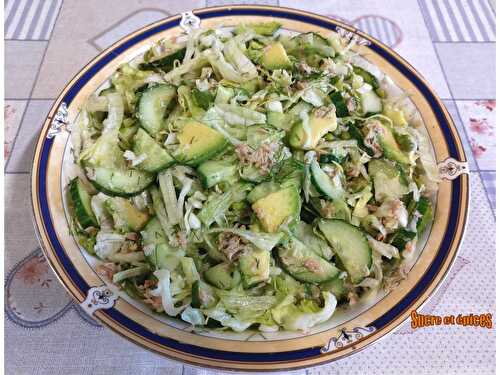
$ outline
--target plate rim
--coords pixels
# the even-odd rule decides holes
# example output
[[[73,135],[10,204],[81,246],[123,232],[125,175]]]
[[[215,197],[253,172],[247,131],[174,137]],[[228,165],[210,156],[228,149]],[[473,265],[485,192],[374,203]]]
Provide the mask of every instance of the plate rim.
[[[63,89],[51,108],[37,139],[31,175],[31,191],[34,226],[44,254],[48,260],[58,279],[69,292],[71,296],[80,302],[78,298],[66,283],[74,281],[67,275],[64,279],[53,264],[49,253],[55,251],[50,245],[50,250],[45,247],[45,222],[40,223],[37,210],[38,204],[36,200],[39,189],[35,189],[35,179],[38,175],[37,167],[41,166],[40,159],[41,152],[40,148],[45,142],[45,134],[56,111],[70,90],[88,71],[92,67],[103,60],[108,54],[124,44],[131,39],[150,31],[156,27],[180,21],[180,15],[174,15],[143,27],[125,36],[100,53],[82,68],[69,82]],[[300,15],[321,20],[328,28],[333,29],[337,26],[357,34],[383,49],[392,57],[400,61],[425,87],[436,101],[444,115],[446,124],[451,132],[450,136],[453,142],[460,160],[467,162],[463,146],[453,121],[446,108],[434,91],[413,66],[392,50],[379,41],[341,21],[301,10],[282,7],[254,5],[224,6],[202,8],[192,11],[196,15],[201,16],[216,12],[231,12],[238,10],[269,12],[279,12],[278,17],[287,14]],[[435,284],[435,279],[443,269],[438,270],[421,293],[408,308],[420,308],[423,303],[427,302],[431,295],[437,291],[456,258],[465,230],[467,219],[470,189],[468,176],[464,175],[456,180],[466,192],[465,202],[463,197],[459,200],[460,205],[465,203],[465,210],[462,222],[456,227],[460,234],[454,233],[451,239],[450,246],[443,262],[448,262],[445,271]],[[101,311],[97,311],[97,317],[114,332],[150,350],[158,351],[148,346],[143,345],[106,322],[107,316]],[[221,360],[209,359],[201,364],[205,366],[228,369],[237,369],[233,366],[227,367],[220,364]],[[365,344],[357,349],[335,357],[330,360],[320,361],[321,364],[344,357],[369,346]],[[255,362],[256,368],[238,367],[240,369],[260,371],[274,369],[259,367],[265,362]],[[303,361],[303,365],[285,367],[296,369],[309,366],[308,360],[298,359],[299,364]],[[385,337],[397,327],[393,326],[379,337],[369,343],[378,342],[380,338]],[[183,358],[180,360],[200,366],[200,362]],[[161,353],[177,360],[187,354],[183,352],[178,356],[173,356]],[[254,14],[249,14],[268,17],[273,17],[272,14]],[[274,361],[282,366],[273,370],[283,369],[283,363]],[[212,18],[222,17],[225,15],[213,15]],[[237,14],[227,14],[227,16],[241,16]],[[421,301],[419,305],[415,307],[415,301]],[[402,324],[407,318],[397,324]],[[429,267],[435,262],[434,258]],[[395,319],[400,318],[402,312]],[[286,364],[293,363],[286,360]],[[449,147],[449,141],[445,142]],[[391,325],[392,321],[386,324]]]

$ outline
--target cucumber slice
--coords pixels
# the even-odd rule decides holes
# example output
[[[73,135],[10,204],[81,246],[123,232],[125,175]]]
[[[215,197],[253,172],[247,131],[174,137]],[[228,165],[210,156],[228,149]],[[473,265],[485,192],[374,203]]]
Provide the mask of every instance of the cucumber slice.
[[[133,139],[133,151],[137,156],[146,155],[146,159],[137,166],[137,168],[148,172],[156,173],[168,168],[175,163],[175,159],[150,136],[149,136],[147,132],[140,128],[135,135]]]
[[[239,284],[241,280],[241,276],[239,270],[231,264],[225,263],[221,263],[208,269],[204,274],[206,280],[211,284],[216,287],[220,289],[229,290],[235,287]]]
[[[156,68],[161,69],[167,72],[173,68],[174,61],[178,60],[179,61],[183,60],[186,52],[186,48],[182,48],[162,58],[146,63],[139,64],[139,69],[144,70],[150,70]]]
[[[141,232],[141,240],[144,253],[149,263],[157,269],[165,269],[174,270],[179,264],[181,254],[176,254],[177,250],[173,248],[168,244],[168,240],[165,236],[160,223],[157,217],[152,217]]]
[[[83,229],[90,227],[97,227],[99,226],[95,215],[92,210],[91,205],[91,197],[80,178],[76,177],[70,183],[69,187],[69,191],[70,197],[74,207],[74,211],[78,222]]]
[[[372,263],[371,249],[364,233],[358,228],[342,220],[333,219],[333,220],[322,219],[318,221],[318,227],[332,247],[346,270],[352,282],[356,284],[362,281],[369,273]]]
[[[370,115],[380,113],[382,112],[382,101],[373,90],[371,90],[361,94],[360,96],[362,112],[363,115]]]
[[[209,188],[213,186],[222,181],[225,181],[230,179],[236,175],[237,169],[236,164],[225,161],[214,161],[210,160],[205,162],[198,166],[197,170],[200,177],[202,183],[205,188]]]
[[[167,110],[172,100],[176,94],[176,87],[166,84],[159,84],[146,89],[141,96],[138,105],[138,117],[142,126],[151,136],[155,137],[159,131],[164,128]]]
[[[311,178],[313,185],[317,188],[318,192],[324,195],[333,200],[343,199],[344,193],[342,186],[336,186],[332,180],[321,168],[319,164],[316,160],[313,160],[310,165],[311,171]]]
[[[279,248],[277,251],[277,256],[282,266],[291,276],[300,281],[310,283],[320,283],[337,277],[340,272],[333,262],[330,262],[320,257],[299,240],[292,238],[288,246]]]
[[[217,298],[213,289],[211,286],[200,280],[196,280],[192,285],[192,289],[191,293],[192,299],[191,306],[195,308],[210,308],[214,306],[217,301]]]
[[[87,168],[87,176],[96,188],[108,195],[117,196],[128,197],[136,195],[140,193],[148,187],[155,179],[155,175],[147,172],[131,169],[126,170],[113,168],[100,167],[92,168]]]
[[[378,89],[380,86],[378,82],[378,81],[374,75],[362,68],[358,66],[353,66],[353,70],[355,74],[361,76],[363,79],[363,81],[371,85],[374,91]]]
[[[320,284],[320,289],[323,291],[328,291],[334,294],[338,301],[345,299],[347,295],[348,291],[344,283],[344,279],[342,279],[338,277]]]

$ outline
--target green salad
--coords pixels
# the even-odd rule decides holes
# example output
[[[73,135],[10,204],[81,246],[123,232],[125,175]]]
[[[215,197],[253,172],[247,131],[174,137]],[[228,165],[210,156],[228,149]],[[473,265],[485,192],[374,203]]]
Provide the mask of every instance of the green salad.
[[[106,85],[88,99],[72,129],[72,151],[80,173],[67,185],[73,232],[80,245],[100,260],[96,271],[156,312],[179,318],[197,328],[229,329],[240,332],[250,328],[272,333],[281,329],[306,331],[331,318],[339,304],[352,305],[395,287],[406,275],[418,241],[433,218],[433,197],[437,187],[436,168],[425,129],[414,114],[404,108],[405,93],[394,96],[390,79],[356,53],[352,42],[332,33],[327,37],[314,33],[291,35],[280,30],[279,23],[244,24],[234,28],[198,29],[173,39],[160,41],[141,56],[117,69]]]

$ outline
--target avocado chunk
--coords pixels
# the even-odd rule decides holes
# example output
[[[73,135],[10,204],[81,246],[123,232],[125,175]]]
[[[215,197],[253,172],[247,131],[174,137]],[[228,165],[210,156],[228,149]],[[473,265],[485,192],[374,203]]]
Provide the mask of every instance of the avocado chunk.
[[[286,52],[283,46],[280,42],[276,42],[264,48],[264,52],[262,58],[262,65],[267,69],[272,70],[281,69],[285,69],[290,66],[290,61]]]
[[[258,249],[254,249],[241,255],[239,259],[239,268],[242,275],[243,287],[248,288],[258,283],[269,279],[270,271],[270,252],[268,251]]]
[[[300,214],[300,197],[296,187],[289,187],[284,189],[271,193],[264,197],[259,199],[252,204],[252,208],[259,220],[263,228],[267,232],[277,232],[279,228],[285,221],[291,217],[296,220]]]
[[[139,231],[145,226],[149,218],[148,214],[139,210],[127,199],[120,197],[114,197],[106,200],[105,207],[113,219],[115,228],[123,233],[133,231]]]
[[[220,152],[227,146],[227,142],[223,135],[204,124],[196,121],[190,120],[183,127],[178,134],[177,138],[179,142],[179,146],[174,155],[174,158],[181,163],[191,166],[196,166],[208,159],[216,155]]]
[[[391,119],[394,125],[402,127],[407,125],[407,121],[406,119],[403,111],[392,106],[384,103],[383,114],[386,116]]]
[[[332,219],[334,220],[322,219],[318,221],[318,227],[334,250],[348,274],[352,282],[356,284],[362,281],[369,274],[372,263],[371,249],[364,233],[358,228],[342,220]]]
[[[409,165],[410,161],[408,155],[402,151],[399,145],[396,140],[391,128],[387,125],[380,123],[382,131],[378,135],[378,140],[381,147],[383,151],[384,156],[388,158],[404,165]]]
[[[239,271],[233,264],[225,263],[221,263],[208,269],[204,274],[206,280],[211,284],[216,287],[220,289],[229,290],[235,287],[240,283],[241,279],[241,275]]]
[[[309,121],[301,121],[294,125],[289,134],[289,142],[292,147],[307,150],[315,148],[322,137],[328,133],[334,131],[337,127],[337,118],[335,112],[335,107],[320,107],[314,110],[309,116]]]
[[[291,238],[290,242],[284,247],[280,247],[277,252],[278,257],[280,262],[288,273],[298,280],[303,282],[312,283],[321,283],[336,277],[340,272],[333,262],[330,262],[322,258],[312,251],[302,242],[295,238]]]

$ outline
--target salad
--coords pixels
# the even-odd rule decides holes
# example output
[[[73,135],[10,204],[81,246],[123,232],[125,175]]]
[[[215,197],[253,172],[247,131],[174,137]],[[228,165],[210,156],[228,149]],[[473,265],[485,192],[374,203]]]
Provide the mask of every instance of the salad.
[[[89,98],[72,128],[72,152],[80,171],[67,187],[73,234],[81,246],[100,260],[96,271],[156,312],[179,318],[197,328],[243,331],[250,328],[268,332],[281,330],[306,331],[332,317],[339,305],[352,305],[395,287],[404,278],[415,255],[416,244],[433,218],[433,199],[438,180],[429,142],[419,116],[403,106],[408,95],[395,93],[393,82],[355,52],[352,41],[333,33],[326,37],[311,32],[292,36],[282,31],[278,23],[270,22],[227,28],[197,29],[173,39],[163,40],[129,63],[121,66],[104,86]]]

